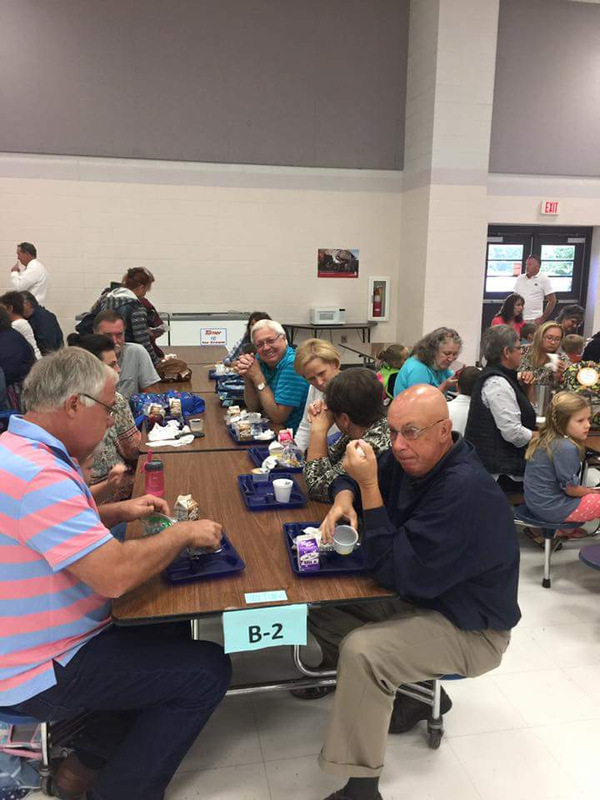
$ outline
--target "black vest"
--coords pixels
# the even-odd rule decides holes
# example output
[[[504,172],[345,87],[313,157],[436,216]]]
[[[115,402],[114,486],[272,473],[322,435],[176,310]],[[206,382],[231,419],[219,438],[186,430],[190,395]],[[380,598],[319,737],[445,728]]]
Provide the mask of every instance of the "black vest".
[[[465,439],[472,443],[485,468],[492,474],[504,474],[523,475],[525,470],[525,455],[526,447],[518,448],[504,440],[496,425],[491,412],[483,403],[481,395],[484,384],[488,378],[495,375],[500,376],[507,380],[514,390],[521,414],[521,421],[524,427],[534,431],[536,427],[536,412],[517,381],[517,373],[500,365],[490,365],[483,369],[477,380],[472,393],[467,424],[465,432]]]

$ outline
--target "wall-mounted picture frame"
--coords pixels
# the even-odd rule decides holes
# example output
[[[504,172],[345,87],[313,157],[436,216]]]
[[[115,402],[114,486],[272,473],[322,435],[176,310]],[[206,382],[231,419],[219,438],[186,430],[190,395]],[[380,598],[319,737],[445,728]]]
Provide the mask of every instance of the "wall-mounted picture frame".
[[[391,281],[389,277],[380,277],[374,276],[369,278],[369,290],[368,301],[367,320],[378,322],[389,321],[389,309]]]

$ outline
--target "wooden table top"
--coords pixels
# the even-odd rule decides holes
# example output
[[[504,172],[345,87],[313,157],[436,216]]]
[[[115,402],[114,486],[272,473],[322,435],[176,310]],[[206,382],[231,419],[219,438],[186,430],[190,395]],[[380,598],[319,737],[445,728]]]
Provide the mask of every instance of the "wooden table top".
[[[177,454],[225,450],[245,450],[249,445],[239,445],[232,439],[227,430],[224,420],[226,409],[221,406],[217,394],[202,394],[202,398],[205,402],[205,413],[190,415],[194,418],[204,418],[205,422],[204,428],[205,436],[201,438],[195,438],[191,444],[178,447],[166,446],[154,448],[145,444],[147,440],[146,434],[142,430],[142,442],[139,449],[141,453],[146,453],[150,448],[157,454],[166,453]],[[271,424],[271,429],[277,432],[282,429],[282,425]],[[179,384],[170,384],[171,388],[179,388]]]
[[[196,616],[214,614],[229,610],[248,608],[244,597],[245,593],[278,590],[285,590],[288,600],[282,604],[303,603],[324,604],[393,596],[390,592],[378,586],[371,578],[347,576],[336,578],[299,578],[292,572],[283,540],[283,523],[290,521],[322,521],[329,505],[310,501],[304,508],[284,511],[248,512],[238,489],[237,476],[249,472],[247,456],[244,452],[223,451],[204,455],[165,455],[165,498],[172,505],[178,494],[191,493],[199,504],[201,515],[219,521],[246,564],[246,570],[231,577],[174,586],[159,575],[113,602],[113,617],[118,624],[135,624],[192,618]],[[128,536],[138,536],[142,534],[141,522],[128,525]],[[133,495],[141,494],[142,489],[142,474],[138,471]],[[296,475],[296,481],[306,490],[301,475]]]
[[[214,366],[211,364],[191,364],[192,375],[190,381],[168,382],[159,382],[156,392],[166,392],[170,390],[183,391],[199,393],[208,393],[215,392],[216,384],[216,380],[210,380],[208,376],[210,370]]]
[[[214,364],[218,361],[222,361],[227,356],[228,350],[225,346],[206,346],[181,346],[171,345],[166,347],[162,348],[166,354],[174,353],[190,365],[201,364]]]

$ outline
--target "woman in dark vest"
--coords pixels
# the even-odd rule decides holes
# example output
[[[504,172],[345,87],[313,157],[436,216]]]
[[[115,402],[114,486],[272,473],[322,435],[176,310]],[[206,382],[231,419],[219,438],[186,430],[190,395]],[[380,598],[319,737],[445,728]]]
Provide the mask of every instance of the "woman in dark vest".
[[[516,481],[521,480],[525,470],[525,451],[536,425],[536,412],[518,382],[517,373],[521,358],[518,333],[509,325],[500,325],[489,329],[484,334],[482,344],[486,365],[477,380],[473,389],[465,434],[465,438],[472,443],[485,467],[499,482],[502,487],[509,491],[517,490]]]

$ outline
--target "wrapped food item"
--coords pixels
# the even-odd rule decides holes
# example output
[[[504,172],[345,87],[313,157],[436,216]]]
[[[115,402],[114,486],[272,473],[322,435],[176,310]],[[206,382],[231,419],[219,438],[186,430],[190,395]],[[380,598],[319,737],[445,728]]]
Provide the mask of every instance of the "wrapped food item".
[[[197,502],[193,498],[191,494],[178,496],[173,508],[175,518],[178,522],[185,521],[197,520],[199,516],[199,507]]]
[[[155,513],[150,516],[142,520],[144,525],[145,535],[150,536],[156,535],[176,522],[177,521],[165,515],[159,513]]]
[[[297,559],[299,572],[316,572],[320,570],[320,564],[319,545],[316,537],[305,533],[296,537]]]
[[[230,418],[235,416],[239,416],[241,414],[241,410],[239,405],[232,405],[227,408],[227,417]]]
[[[280,465],[291,468],[295,468],[303,466],[304,460],[301,453],[298,449],[293,441],[285,444],[280,454],[277,455],[277,460]]]
[[[178,398],[169,398],[169,409],[171,416],[178,418],[182,417],[182,409],[181,400]]]
[[[278,456],[283,454],[284,448],[282,444],[278,441],[272,441],[269,446],[269,454],[274,456]]]
[[[250,422],[242,420],[237,423],[237,435],[240,440],[245,441],[251,440],[253,438],[252,433],[252,426]]]

